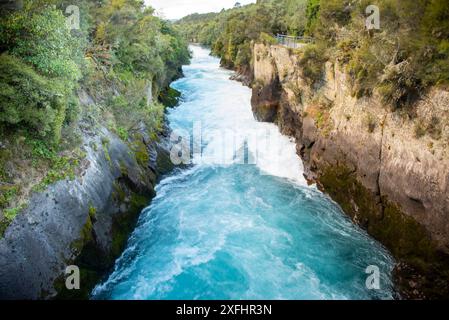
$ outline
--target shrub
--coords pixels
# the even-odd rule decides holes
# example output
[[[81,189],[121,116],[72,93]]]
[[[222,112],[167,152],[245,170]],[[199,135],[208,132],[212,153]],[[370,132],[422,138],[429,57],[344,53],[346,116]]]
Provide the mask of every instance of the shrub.
[[[328,25],[334,23],[341,25],[347,24],[351,19],[351,5],[350,1],[346,0],[328,0],[326,1],[320,1],[319,8],[319,13],[323,24]],[[316,2],[315,0],[311,2]]]
[[[379,85],[378,84],[379,91],[385,104],[391,106],[392,110],[411,105],[419,95],[419,91],[422,89],[419,83],[419,80],[415,78],[414,72],[407,60],[394,66],[387,67]]]
[[[348,60],[347,68],[352,84],[352,94],[358,98],[365,96],[371,96],[372,93],[379,81],[379,76],[382,74],[383,66],[378,60],[374,53],[374,51],[370,45],[366,44],[356,49],[355,44],[350,44],[350,51],[349,56],[344,58]]]
[[[117,123],[117,132],[121,138],[125,140],[131,135],[139,132],[143,123],[152,134],[158,132],[162,129],[165,107],[161,104],[157,102],[153,102],[147,105],[146,97],[142,86],[142,90],[125,90],[125,95],[120,95],[112,98],[108,103],[112,110]],[[134,82],[134,86],[137,88],[139,82]]]
[[[432,138],[436,140],[438,140],[440,139],[442,134],[442,130],[440,122],[440,119],[435,116],[433,116],[430,121],[427,127],[427,131]]]
[[[117,130],[117,134],[123,141],[127,141],[129,137],[129,134],[126,128],[122,127],[118,127]]]
[[[271,45],[277,44],[277,43],[276,39],[272,36],[264,32],[263,31],[260,35],[260,39],[264,44]]]
[[[251,61],[251,57],[252,53],[251,52],[251,48],[249,43],[244,43],[239,47],[238,52],[235,59],[235,63],[237,67],[247,67],[250,65]]]
[[[64,85],[64,81],[53,80],[40,75],[34,71],[32,67],[28,66],[17,58],[3,53],[0,57],[0,124],[15,127],[22,125],[29,128],[43,137],[50,135],[51,139],[56,142],[59,141],[62,125],[65,119],[65,113],[67,106],[67,100],[71,92],[68,92],[68,88]]]
[[[11,199],[18,193],[19,189],[19,187],[15,185],[3,185],[5,186],[0,185],[0,208],[2,209],[6,208],[9,204]]]
[[[426,134],[426,129],[422,121],[420,120],[419,120],[415,123],[414,130],[415,138],[419,138],[418,139],[422,137]]]
[[[59,143],[61,136],[61,131],[64,124],[75,120],[78,113],[78,107],[73,96],[73,90],[81,74],[81,69],[83,58],[82,47],[84,42],[71,34],[62,11],[58,10],[49,3],[37,1],[24,0],[23,9],[8,13],[0,19],[0,45],[5,52],[0,57],[0,102],[1,106],[0,125],[15,129],[22,127],[54,143]]]
[[[79,47],[80,41],[71,35],[70,31],[67,26],[65,17],[60,10],[55,9],[45,6],[41,6],[27,10],[21,10],[13,13],[0,20],[0,30],[1,34],[0,41],[1,45],[7,47],[10,54],[21,58],[25,61],[33,65],[41,73],[49,76],[62,77],[74,81],[80,78],[80,72],[77,65],[82,59],[82,53]]]
[[[300,55],[299,63],[301,66],[303,71],[303,75],[313,84],[315,84],[321,80],[323,73],[324,69],[324,65],[327,60],[326,52],[323,46],[319,44],[309,44],[299,51]]]
[[[309,34],[310,33],[314,30],[316,24],[319,17],[320,4],[320,0],[309,0],[307,1],[306,14],[307,19],[306,26],[306,30]]]

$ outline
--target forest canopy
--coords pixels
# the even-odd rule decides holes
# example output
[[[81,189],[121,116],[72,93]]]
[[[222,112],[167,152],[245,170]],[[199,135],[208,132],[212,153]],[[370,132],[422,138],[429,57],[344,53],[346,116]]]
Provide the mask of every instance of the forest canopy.
[[[188,62],[189,54],[186,43],[170,24],[153,15],[153,9],[145,6],[142,0],[109,0],[99,1],[77,0],[22,0],[13,4],[2,5],[0,21],[0,68],[2,72],[0,78],[0,127],[4,130],[16,130],[25,129],[28,133],[56,143],[60,140],[63,124],[76,120],[72,117],[77,114],[75,91],[80,86],[89,87],[103,80],[125,92],[128,87],[141,87],[150,82],[152,86],[151,90],[157,93],[179,74],[181,65]],[[69,6],[79,8],[79,28],[71,28],[66,11]],[[129,111],[138,110],[146,96],[143,87],[139,97],[133,97],[134,106],[126,106]]]
[[[84,146],[86,135],[100,135],[103,129],[116,134],[136,152],[136,158],[143,162],[146,158],[142,137],[142,132],[154,140],[163,128],[164,110],[163,101],[173,103],[175,93],[169,87],[170,82],[181,75],[182,65],[188,63],[190,56],[186,40],[173,28],[171,23],[156,17],[152,8],[144,6],[143,0],[22,0],[0,2],[0,238],[13,218],[26,206],[30,194],[60,180],[74,179],[76,170],[86,155]],[[101,138],[106,157],[109,158],[106,146],[109,141]]]
[[[177,26],[187,40],[210,46],[213,53],[221,58],[224,66],[243,71],[251,65],[251,41],[275,42],[274,36],[279,33],[294,36],[311,36],[314,43],[307,46],[298,54],[302,56],[303,65],[314,71],[309,73],[312,81],[319,81],[324,61],[331,60],[344,66],[352,79],[354,96],[372,95],[373,90],[379,90],[387,104],[396,109],[409,104],[418,94],[435,85],[447,85],[449,81],[449,2],[445,0],[377,0],[373,1],[325,0],[259,0],[256,4],[225,10],[218,14],[191,15],[178,21]],[[365,23],[367,18],[366,9],[370,5],[376,5],[380,11],[380,30],[366,30]]]

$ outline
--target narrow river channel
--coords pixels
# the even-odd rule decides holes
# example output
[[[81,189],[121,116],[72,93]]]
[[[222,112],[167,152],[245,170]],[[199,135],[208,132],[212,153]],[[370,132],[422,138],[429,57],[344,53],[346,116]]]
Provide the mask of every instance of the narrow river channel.
[[[251,91],[240,83],[228,79],[232,73],[219,67],[219,60],[210,56],[207,49],[191,46],[194,54],[191,65],[184,67],[185,77],[171,85],[182,93],[182,100],[179,106],[168,111],[168,119],[173,130],[187,136],[200,134],[200,139],[193,139],[192,146],[198,151],[193,160],[194,165],[174,172],[159,183],[156,197],[143,212],[123,254],[117,261],[113,273],[92,291],[92,299],[391,299],[393,295],[391,276],[394,261],[383,247],[350,221],[336,204],[314,186],[308,186],[302,175],[302,164],[295,151],[295,143],[279,133],[276,125],[254,121],[250,105]],[[370,271],[378,268],[380,273],[379,289],[373,289],[365,284]]]

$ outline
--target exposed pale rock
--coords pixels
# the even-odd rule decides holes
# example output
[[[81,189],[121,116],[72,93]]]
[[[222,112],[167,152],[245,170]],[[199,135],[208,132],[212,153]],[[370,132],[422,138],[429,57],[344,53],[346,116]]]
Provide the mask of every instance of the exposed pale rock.
[[[304,161],[306,178],[316,181],[336,199],[354,220],[387,245],[404,246],[400,248],[390,248],[394,253],[403,250],[416,251],[425,261],[427,253],[419,252],[425,243],[449,254],[449,92],[435,87],[416,104],[416,118],[411,118],[399,111],[394,112],[382,105],[380,97],[375,93],[370,97],[356,98],[352,96],[351,84],[346,73],[339,66],[329,62],[325,62],[322,79],[319,85],[312,87],[308,84],[297,61],[298,55],[283,46],[255,44],[253,48],[254,81],[252,107],[257,119],[265,118],[267,104],[274,115],[269,118],[278,124],[282,132],[296,138],[298,152]],[[386,213],[396,212],[393,207],[398,209],[403,216],[411,219],[396,217],[394,221],[408,221],[407,225],[389,225],[394,220],[383,218]],[[432,276],[444,270],[432,270],[449,267],[445,261],[444,265],[430,266]],[[426,134],[420,137],[416,134],[418,125],[424,126]],[[415,227],[409,230],[399,230],[413,225],[415,220],[425,231]],[[329,184],[329,173],[337,179],[331,188]],[[388,239],[391,235],[408,239]],[[353,182],[343,183],[344,176]],[[409,291],[412,297],[417,288]],[[415,297],[421,297],[421,293],[416,293]],[[444,290],[449,289],[443,284]],[[369,216],[365,211],[370,210]]]

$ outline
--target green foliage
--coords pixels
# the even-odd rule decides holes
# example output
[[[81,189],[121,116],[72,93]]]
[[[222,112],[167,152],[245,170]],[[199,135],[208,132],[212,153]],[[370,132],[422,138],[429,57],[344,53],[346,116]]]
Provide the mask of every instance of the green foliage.
[[[145,79],[146,83],[152,83],[152,88],[143,88],[157,93],[171,81],[180,75],[181,65],[187,63],[190,57],[186,42],[170,24],[154,16],[151,8],[144,9],[142,1],[130,0],[121,0],[94,2],[85,0],[67,1],[62,0],[40,1],[25,0],[23,9],[9,12],[3,15],[0,20],[0,47],[4,52],[0,57],[0,126],[15,130],[25,128],[56,144],[60,141],[63,126],[77,121],[80,113],[80,107],[73,93],[79,79],[84,75],[83,82],[89,85],[96,79],[97,85],[99,79],[115,83],[122,93],[128,91],[137,81]],[[75,4],[81,8],[81,30],[75,31],[68,29],[63,11],[70,4]]]
[[[97,212],[97,209],[91,204],[89,207],[89,217],[92,219],[90,220],[94,220]]]
[[[251,63],[250,45],[252,40],[273,44],[272,34],[281,33],[295,35],[306,34],[313,37],[320,46],[320,50],[312,46],[304,52],[298,51],[305,75],[314,83],[320,78],[325,57],[344,66],[352,81],[354,97],[371,96],[376,89],[381,95],[384,103],[394,109],[410,106],[422,92],[434,85],[449,85],[449,2],[440,0],[378,0],[374,1],[326,0],[260,0],[255,4],[223,11],[218,14],[192,15],[180,20],[177,25],[187,39],[211,46],[213,53],[221,58],[224,66],[246,71]],[[380,8],[381,30],[365,30],[366,7],[373,4]]]
[[[11,129],[27,128],[55,144],[60,141],[62,128],[64,124],[75,120],[75,116],[77,106],[74,102],[73,91],[81,75],[83,42],[71,33],[67,26],[65,18],[61,11],[52,6],[58,1],[35,1],[25,0],[23,9],[12,11],[2,16],[0,20],[0,46],[5,52],[0,57],[0,103],[1,107],[0,126],[5,126]]]
[[[429,1],[419,0],[406,0],[402,1],[388,0],[379,0],[374,2],[366,0],[350,5],[346,0],[329,0],[320,2],[319,21],[313,33],[314,37],[318,38],[327,43],[328,51],[333,53],[335,58],[342,64],[346,66],[353,83],[353,91],[355,96],[360,97],[370,95],[377,89],[386,104],[394,110],[412,105],[422,92],[431,86],[449,83],[449,9],[448,1],[434,0]],[[364,26],[366,17],[365,8],[370,4],[374,4],[380,7],[381,29],[377,31],[367,31]]]
[[[225,10],[218,14],[194,14],[186,17],[177,22],[178,29],[181,31],[185,38],[191,41],[211,46],[213,54],[222,58],[222,64],[227,67],[246,70],[251,61],[251,41],[256,41],[261,40],[270,42],[274,41],[272,35],[279,33],[287,33],[297,35],[302,35],[305,30],[305,22],[304,18],[305,14],[306,0],[285,0],[279,1],[272,0],[268,1],[260,1],[256,4]]]
[[[264,32],[263,31],[260,35],[260,41],[261,41],[266,44],[271,45],[273,45],[277,43],[276,39],[272,36]]]
[[[30,10],[20,10],[13,13],[0,20],[0,45],[8,48],[9,53],[20,58],[36,67],[39,72],[45,75],[65,78],[71,80],[77,80],[80,76],[80,72],[77,63],[81,57],[81,52],[79,46],[79,42],[70,32],[67,26],[65,18],[60,10],[49,7],[42,8],[34,8]]]
[[[427,4],[420,28],[421,30],[420,44],[418,44],[419,50],[418,64],[425,63],[425,65],[418,65],[420,73],[419,77],[422,77],[423,85],[428,86],[434,84],[449,84],[449,1],[433,0]]]
[[[394,110],[402,107],[411,105],[414,100],[418,97],[421,87],[418,78],[417,80],[411,66],[406,61],[391,68],[385,68],[383,77],[377,85],[378,90],[385,104],[390,106]]]
[[[278,4],[279,11],[278,18],[280,22],[275,31],[281,33],[286,33],[292,35],[299,36],[304,34],[307,30],[307,17],[306,19],[308,0],[284,0],[286,1],[274,2],[274,4]]]
[[[108,126],[115,131],[120,138],[126,141],[141,130],[144,124],[151,135],[161,130],[164,114],[162,105],[150,97],[156,97],[165,103],[173,104],[176,99],[168,87],[169,83],[181,75],[181,66],[189,62],[190,56],[186,41],[170,23],[154,16],[151,8],[143,9],[141,1],[122,0],[120,1],[107,1],[92,10],[97,18],[94,34],[93,45],[89,50],[88,55],[92,57],[93,65],[99,71],[93,72],[86,77],[86,82],[91,86],[98,84],[103,87],[105,82],[112,83],[116,91],[112,94],[107,94],[108,98],[103,101],[108,108],[107,112],[112,113],[113,117]]]
[[[320,5],[320,0],[309,0],[308,2],[307,0],[306,15],[306,20],[307,18],[306,27],[308,33],[310,33],[314,30],[319,17]]]
[[[2,10],[0,18],[0,132],[2,136],[2,146],[0,152],[0,206],[3,214],[0,218],[0,235],[5,230],[33,191],[42,191],[49,185],[63,179],[74,179],[81,160],[85,156],[78,147],[80,141],[75,141],[80,128],[79,119],[90,124],[94,127],[98,124],[111,128],[123,140],[131,143],[145,128],[153,139],[163,126],[164,106],[155,97],[174,103],[177,95],[167,88],[169,83],[181,75],[181,66],[189,61],[190,55],[186,42],[172,24],[155,16],[153,9],[144,7],[144,2],[140,0],[24,0],[22,10]],[[77,5],[80,9],[80,30],[69,30],[63,13],[68,5]],[[76,92],[79,85],[94,97],[96,104],[81,107]],[[104,139],[102,143],[107,160],[111,162],[107,143]],[[139,161],[144,161],[143,148],[135,153]]]
[[[33,189],[37,191],[45,189],[49,185],[61,180],[68,179],[73,180],[75,177],[75,169],[79,163],[79,159],[74,159],[70,157],[66,157],[58,157],[52,160],[51,169],[47,173],[43,180]]]
[[[379,60],[369,43],[365,42],[362,44],[356,44],[348,40],[347,43],[341,41],[338,45],[340,50],[339,54],[343,57],[342,58],[341,62],[347,61],[347,71],[352,81],[352,86],[353,95],[360,99],[363,96],[371,96],[380,76],[381,76],[384,66]],[[347,58],[342,56],[348,53]],[[360,47],[355,47],[357,45]]]
[[[432,139],[437,140],[441,139],[442,128],[441,125],[439,117],[433,116],[430,120],[426,122],[422,119],[418,119],[415,123],[414,129],[414,133],[416,138],[420,138],[428,134]]]
[[[139,165],[143,167],[147,166],[150,159],[150,157],[148,151],[147,146],[144,144],[143,139],[136,139],[132,147],[134,152],[136,155],[136,159]]]
[[[160,102],[165,106],[170,107],[174,107],[178,104],[178,100],[181,95],[181,93],[175,89],[169,87],[165,90],[161,91],[159,98]]]
[[[334,23],[341,26],[345,25],[349,23],[351,19],[351,0],[330,0],[322,1],[318,4],[312,0],[314,9],[313,16],[312,18],[315,19],[319,15],[320,20],[328,26],[332,26]]]
[[[426,134],[426,130],[422,121],[417,121],[414,126],[414,130],[415,138],[419,138],[418,139],[422,137]]]
[[[117,134],[123,141],[127,141],[129,138],[129,134],[126,128],[122,127],[118,127],[117,130]]]
[[[325,48],[320,44],[311,44],[306,46],[299,51],[300,56],[299,63],[302,68],[304,76],[309,80],[311,84],[316,84],[322,77],[324,70],[324,64],[327,59]]]
[[[2,210],[8,207],[8,206],[10,202],[17,194],[19,190],[19,187],[15,185],[3,185],[5,186],[0,186],[0,207]]]
[[[61,180],[68,179],[73,180],[75,177],[75,171],[81,161],[86,155],[78,149],[68,154],[63,155],[57,152],[53,145],[49,145],[43,141],[38,139],[28,138],[26,142],[31,148],[31,159],[35,167],[42,166],[45,162],[47,168],[46,173],[39,183],[33,187],[33,191],[40,191],[45,189],[49,185]]]
[[[152,8],[143,9],[142,1],[123,0],[107,1],[92,10],[98,20],[95,26],[93,45],[89,53],[98,65],[109,70],[111,79],[123,82],[122,85],[127,85],[129,80],[140,79],[145,79],[153,81],[153,89],[158,90],[165,87],[180,74],[181,65],[188,63],[190,55],[185,41],[172,26],[169,22],[164,21],[154,16]]]
[[[0,125],[6,125],[14,127],[23,125],[29,128],[43,137],[50,135],[50,140],[58,142],[61,132],[61,127],[65,119],[65,114],[70,96],[70,88],[66,87],[66,82],[62,80],[52,80],[36,73],[33,68],[26,64],[16,57],[5,54],[0,55]]]
[[[32,153],[32,157],[35,159],[40,159],[51,160],[56,159],[57,155],[53,148],[49,147],[45,142],[41,140],[30,139],[26,142],[31,146]]]
[[[15,207],[17,208],[7,209],[4,212],[4,216],[7,220],[12,221],[14,218],[18,213],[21,209],[20,207]]]
[[[104,154],[104,155],[109,164],[112,165],[112,160],[110,156],[109,150],[109,146],[110,142],[108,138],[104,137],[103,136],[101,143],[102,141],[102,146]]]
[[[3,213],[3,217],[0,221],[0,236],[3,236],[6,230],[9,225],[20,212],[21,211],[26,207],[24,206],[17,206],[19,207],[9,208],[4,210]]]
[[[0,209],[3,214],[0,218],[0,236],[4,232],[17,214],[26,206],[29,193],[35,191],[42,191],[49,185],[66,178],[73,179],[75,176],[75,171],[85,154],[78,149],[71,152],[67,151],[63,153],[59,152],[54,145],[35,137],[14,134],[7,139],[14,142],[8,145],[8,154],[1,153],[0,162],[2,166],[6,163],[10,169],[7,175],[2,175],[0,186]],[[26,175],[22,173],[27,170]]]
[[[113,97],[108,103],[115,117],[118,127],[117,132],[122,139],[128,137],[132,134],[139,133],[142,124],[144,124],[148,130],[150,134],[160,132],[162,129],[165,107],[161,103],[155,102],[147,103],[143,95],[139,96],[139,92],[144,92],[137,90],[137,92],[128,91],[125,95]]]

